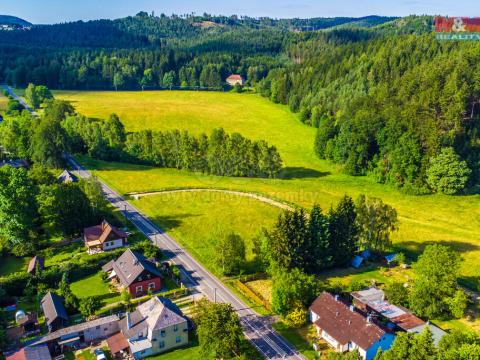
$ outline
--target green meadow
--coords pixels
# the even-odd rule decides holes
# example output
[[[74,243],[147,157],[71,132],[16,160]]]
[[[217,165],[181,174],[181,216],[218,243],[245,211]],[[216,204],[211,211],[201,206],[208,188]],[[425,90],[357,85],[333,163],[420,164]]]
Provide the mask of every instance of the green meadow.
[[[263,139],[277,147],[284,161],[284,169],[278,179],[264,179],[232,178],[209,176],[183,171],[109,162],[96,161],[83,157],[81,161],[109,184],[123,194],[192,187],[228,189],[258,193],[299,206],[310,206],[315,202],[327,209],[345,194],[356,197],[360,194],[381,198],[398,210],[401,228],[393,236],[395,246],[405,250],[413,259],[427,243],[439,242],[451,245],[463,255],[462,280],[473,287],[478,286],[480,269],[480,195],[464,196],[425,195],[421,196],[406,195],[392,186],[378,184],[370,176],[354,177],[343,174],[338,166],[318,159],[313,152],[314,129],[301,123],[287,107],[274,104],[258,95],[210,92],[153,91],[149,92],[56,92],[56,98],[70,100],[79,112],[90,117],[106,118],[112,112],[118,113],[128,132],[146,129],[164,130],[177,128],[188,130],[193,133],[209,132],[216,127],[222,127],[228,132],[236,132],[253,139]],[[172,206],[156,199],[163,195],[138,200],[137,205],[165,227],[163,217],[168,216],[174,226],[166,226],[167,230],[186,244],[188,237],[195,237],[198,225],[195,221],[201,217],[204,222],[222,226],[225,231],[236,230],[236,225],[218,222],[219,212],[214,209],[229,206],[224,198],[206,201],[200,197],[193,201],[184,195]],[[228,210],[240,219],[245,212],[259,211],[256,222],[248,230],[248,236],[253,236],[259,226],[269,226],[279,213],[271,210],[269,215],[251,204],[240,203]],[[193,214],[201,212],[201,216],[186,216],[181,214]]]

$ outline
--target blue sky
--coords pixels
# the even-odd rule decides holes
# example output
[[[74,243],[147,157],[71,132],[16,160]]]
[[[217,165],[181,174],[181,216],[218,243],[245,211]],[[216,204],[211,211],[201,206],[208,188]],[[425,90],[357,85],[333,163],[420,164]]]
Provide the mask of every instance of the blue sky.
[[[15,15],[36,24],[104,18],[117,18],[132,15],[142,10],[149,12],[153,10],[157,14],[164,13],[169,14],[174,13],[178,14],[193,13],[200,14],[204,12],[227,15],[235,14],[242,15],[280,17],[284,18],[301,17],[365,16],[374,14],[378,15],[401,16],[412,14],[420,14],[462,16],[480,16],[480,0],[358,0],[238,0],[234,1],[224,0],[0,0],[0,14]]]

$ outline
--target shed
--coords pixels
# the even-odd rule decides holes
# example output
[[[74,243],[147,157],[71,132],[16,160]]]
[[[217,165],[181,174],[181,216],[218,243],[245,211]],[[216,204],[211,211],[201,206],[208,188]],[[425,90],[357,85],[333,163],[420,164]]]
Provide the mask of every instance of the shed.
[[[44,268],[44,259],[41,257],[36,255],[30,260],[28,265],[27,272],[31,274],[35,274],[37,267],[41,270],[45,269]]]
[[[62,298],[56,294],[49,291],[43,298],[41,302],[41,306],[43,310],[45,317],[45,321],[49,331],[54,331],[61,328],[66,326],[68,322],[69,318],[65,309]]]

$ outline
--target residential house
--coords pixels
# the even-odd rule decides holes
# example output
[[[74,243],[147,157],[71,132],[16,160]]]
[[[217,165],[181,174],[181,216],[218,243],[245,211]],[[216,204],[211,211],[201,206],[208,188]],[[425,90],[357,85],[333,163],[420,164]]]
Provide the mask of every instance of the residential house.
[[[56,294],[51,292],[48,292],[41,301],[41,306],[43,310],[45,318],[45,322],[48,328],[49,332],[55,331],[68,325],[69,318],[65,309],[62,298]]]
[[[385,295],[383,291],[375,287],[371,287],[362,291],[352,292],[351,294],[354,304],[363,311],[371,316],[384,319],[389,322],[389,327],[397,331],[401,331],[417,333],[421,333],[425,327],[429,327],[432,333],[434,341],[437,344],[446,333],[442,330],[429,322],[426,322],[416,316],[409,310],[403,307],[391,304],[385,300]]]
[[[105,339],[119,331],[119,317],[116,315],[111,315],[68,327],[52,332],[33,342],[32,346],[47,345],[50,352],[54,357],[71,350],[91,345],[91,344]]]
[[[188,323],[186,318],[182,316],[180,310],[167,299],[163,299],[155,297],[137,307],[136,312],[126,314],[128,315],[119,322],[121,333],[107,340],[107,343],[120,346],[114,348],[110,348],[113,355],[117,355],[119,351],[128,351],[135,359],[139,359],[164,352],[188,344]],[[124,348],[127,343],[129,348]]]
[[[65,170],[57,177],[57,181],[60,183],[67,183],[78,182],[78,179],[76,175],[67,170]]]
[[[44,268],[44,259],[41,257],[36,255],[30,260],[27,268],[27,272],[31,274],[35,274],[37,268],[41,270],[45,269]]]
[[[109,273],[109,279],[112,279],[119,284],[122,289],[127,289],[130,294],[135,297],[145,295],[148,291],[155,292],[160,290],[162,284],[160,271],[153,262],[147,259],[141,254],[128,249],[116,260],[113,260],[109,262],[102,267],[102,270]]]
[[[41,345],[37,346],[31,346],[23,348],[6,357],[6,360],[51,360],[52,358],[46,345]]]
[[[127,239],[128,235],[123,231],[110,224],[105,220],[99,225],[95,226],[84,229],[84,241],[89,253],[91,254],[94,253],[111,250],[125,246],[127,243]]]
[[[380,347],[384,351],[390,348],[395,338],[394,333],[374,322],[372,318],[366,317],[354,308],[343,301],[338,297],[324,291],[313,303],[310,308],[310,317],[317,330],[317,334],[322,338],[337,352],[347,352],[357,349],[364,360],[372,360]]]
[[[226,80],[227,84],[231,86],[239,85],[242,86],[244,85],[244,80],[242,76],[237,74],[231,74]]]

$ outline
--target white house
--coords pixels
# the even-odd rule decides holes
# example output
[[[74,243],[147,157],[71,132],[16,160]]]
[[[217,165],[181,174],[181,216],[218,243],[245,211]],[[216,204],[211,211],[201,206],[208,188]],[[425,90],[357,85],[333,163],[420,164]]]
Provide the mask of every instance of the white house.
[[[337,352],[344,352],[358,350],[363,359],[368,360],[372,360],[380,347],[384,351],[390,348],[395,338],[395,334],[377,324],[370,319],[362,315],[352,306],[345,303],[338,297],[324,291],[313,303],[310,308],[310,318],[312,322],[316,327],[318,336],[322,338]]]
[[[128,235],[124,232],[104,220],[100,225],[95,226],[84,229],[84,241],[89,253],[94,253],[111,250],[125,246],[127,242]]]

